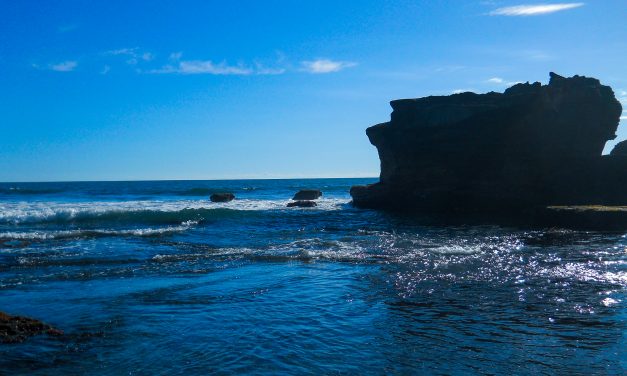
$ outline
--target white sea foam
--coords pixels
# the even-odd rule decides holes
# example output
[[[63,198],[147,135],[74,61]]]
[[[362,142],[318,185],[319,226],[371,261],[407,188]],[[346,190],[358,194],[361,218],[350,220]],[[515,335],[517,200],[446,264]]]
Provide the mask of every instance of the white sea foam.
[[[68,230],[46,231],[26,231],[22,232],[16,231],[0,232],[0,239],[23,240],[44,240],[81,237],[86,236],[152,236],[186,231],[199,222],[193,221],[187,221],[177,226],[170,226],[158,228],[145,228],[117,230],[109,229]]]
[[[438,246],[429,250],[435,253],[446,254],[473,254],[482,252],[482,247],[479,245],[465,245],[452,244],[448,245]]]
[[[609,307],[617,304],[621,301],[611,298],[608,297],[608,298],[603,299],[601,302],[601,304],[607,307]]]
[[[352,241],[330,240],[326,240],[318,238],[310,238],[289,242],[289,243],[270,246],[267,251],[270,255],[285,256],[291,256],[297,258],[329,259],[340,260],[351,260],[358,261],[369,257],[365,249],[359,244]]]
[[[32,202],[21,201],[17,202],[5,202],[0,205],[0,222],[17,224],[24,223],[30,223],[49,220],[71,220],[82,217],[99,216],[110,214],[119,214],[145,211],[167,213],[171,213],[189,209],[226,209],[247,211],[264,210],[339,210],[349,200],[335,199],[321,199],[317,201],[318,206],[314,208],[303,209],[299,208],[287,208],[286,206],[289,200],[256,200],[242,199],[224,203],[212,203],[206,200],[182,200],[158,201],[154,200],[134,201],[116,201],[76,202],[69,203],[63,202],[44,202],[40,201]]]

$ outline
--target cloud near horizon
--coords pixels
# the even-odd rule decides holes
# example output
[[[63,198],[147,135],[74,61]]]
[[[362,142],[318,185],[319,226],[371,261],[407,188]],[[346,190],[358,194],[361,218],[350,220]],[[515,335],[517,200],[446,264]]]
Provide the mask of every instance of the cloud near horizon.
[[[487,83],[499,85],[512,86],[516,84],[521,83],[520,81],[507,81],[504,79],[500,77],[493,77],[485,81],[487,82]]]
[[[327,59],[318,59],[311,61],[305,61],[301,62],[304,71],[309,73],[318,74],[337,72],[346,68],[354,67],[358,63],[343,61],[335,61]]]
[[[501,84],[505,82],[502,78],[498,77],[494,77],[487,80],[490,83]]]
[[[458,94],[468,92],[474,92],[474,89],[456,89],[452,91],[451,90],[451,94]]]
[[[489,15],[494,16],[532,16],[548,14],[556,12],[580,7],[585,4],[581,2],[576,3],[567,3],[545,4],[532,4],[504,7],[496,9],[490,12]]]

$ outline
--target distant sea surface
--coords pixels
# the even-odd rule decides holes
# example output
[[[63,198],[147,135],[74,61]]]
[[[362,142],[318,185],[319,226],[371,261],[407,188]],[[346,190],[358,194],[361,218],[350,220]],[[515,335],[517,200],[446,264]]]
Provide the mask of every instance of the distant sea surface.
[[[543,230],[484,226],[427,226],[414,219],[351,207],[348,191],[351,185],[370,183],[376,179],[311,179],[285,180],[29,183],[0,183],[0,311],[37,318],[66,332],[63,337],[36,336],[20,344],[0,344],[0,375],[96,375],[315,374],[625,374],[627,367],[627,239],[624,233],[580,232],[558,229]],[[303,188],[318,188],[324,192],[316,208],[285,208],[293,194]],[[234,192],[238,199],[229,203],[210,203],[209,194],[222,191]]]

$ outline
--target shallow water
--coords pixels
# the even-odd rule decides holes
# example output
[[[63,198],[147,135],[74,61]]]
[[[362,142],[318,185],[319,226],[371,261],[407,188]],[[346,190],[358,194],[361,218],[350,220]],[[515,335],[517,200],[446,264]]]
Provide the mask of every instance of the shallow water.
[[[281,180],[0,184],[0,311],[38,318],[66,331],[60,339],[38,335],[21,344],[0,345],[0,374],[58,375],[77,374],[187,375],[247,373],[264,374],[434,374],[471,373],[556,374],[624,374],[627,367],[626,338],[627,239],[625,234],[474,226],[443,227],[422,225],[414,220],[349,206],[348,188],[374,179],[323,179],[315,180]],[[320,188],[325,193],[317,208],[285,208],[290,197],[300,188]],[[230,203],[212,204],[206,198],[213,191],[233,191],[239,199]]]

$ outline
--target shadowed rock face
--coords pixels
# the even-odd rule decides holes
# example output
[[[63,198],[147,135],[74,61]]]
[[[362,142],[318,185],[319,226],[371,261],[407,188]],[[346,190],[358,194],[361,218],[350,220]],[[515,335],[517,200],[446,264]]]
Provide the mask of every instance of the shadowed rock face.
[[[526,210],[531,207],[566,204],[627,204],[627,155],[601,156],[605,143],[614,139],[622,109],[610,87],[602,85],[597,79],[578,76],[567,78],[551,73],[550,84],[516,84],[502,93],[473,94],[469,93],[392,101],[391,121],[370,127],[366,132],[372,144],[377,147],[381,163],[380,183],[350,189],[354,204],[361,207],[409,210],[419,208],[442,212],[478,212],[482,214]]]

